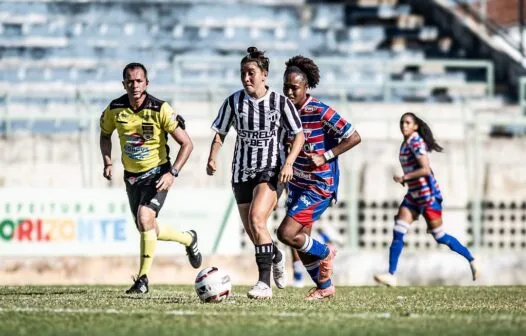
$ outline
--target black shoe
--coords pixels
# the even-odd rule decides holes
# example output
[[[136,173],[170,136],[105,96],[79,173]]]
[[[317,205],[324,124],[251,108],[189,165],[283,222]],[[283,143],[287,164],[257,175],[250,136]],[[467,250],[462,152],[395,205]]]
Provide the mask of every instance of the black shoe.
[[[192,267],[196,269],[200,267],[202,262],[202,258],[201,254],[198,249],[197,240],[197,235],[195,231],[193,230],[189,230],[191,231],[188,231],[192,237],[192,241],[190,245],[186,247],[186,250],[189,261],[192,266]]]
[[[129,288],[131,289],[126,290],[126,294],[143,294],[148,293],[149,290],[148,285],[148,279],[146,275],[145,274],[140,277],[134,279],[134,284]]]

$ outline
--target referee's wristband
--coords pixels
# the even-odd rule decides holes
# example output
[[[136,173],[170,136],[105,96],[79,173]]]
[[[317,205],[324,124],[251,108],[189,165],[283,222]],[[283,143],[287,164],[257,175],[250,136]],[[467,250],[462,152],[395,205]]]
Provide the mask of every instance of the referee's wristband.
[[[323,155],[326,161],[328,161],[334,158],[335,156],[333,152],[331,151],[333,150],[331,150],[324,152]]]

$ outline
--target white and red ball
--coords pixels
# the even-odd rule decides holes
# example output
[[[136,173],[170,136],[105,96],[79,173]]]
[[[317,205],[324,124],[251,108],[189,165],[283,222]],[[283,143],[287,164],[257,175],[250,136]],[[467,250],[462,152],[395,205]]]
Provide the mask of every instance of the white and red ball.
[[[221,302],[228,298],[231,293],[232,287],[230,277],[227,273],[215,267],[209,267],[200,271],[197,275],[195,282],[195,290],[200,299],[204,302]]]

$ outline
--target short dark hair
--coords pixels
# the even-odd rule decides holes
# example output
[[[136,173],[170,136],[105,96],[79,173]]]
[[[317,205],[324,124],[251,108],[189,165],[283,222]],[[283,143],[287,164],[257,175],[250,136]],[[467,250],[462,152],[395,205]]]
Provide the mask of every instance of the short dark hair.
[[[249,62],[256,62],[258,66],[261,70],[269,71],[269,58],[264,55],[265,51],[260,51],[255,47],[251,47],[247,48],[247,53],[248,53],[241,61],[241,65],[242,65]]]
[[[142,69],[145,75],[145,79],[148,80],[148,76],[147,71],[144,65],[140,63],[134,62],[127,64],[123,70],[123,80],[127,79],[126,78],[126,73],[129,69],[130,70],[138,68]]]
[[[299,55],[298,55],[289,59],[285,64],[286,65],[285,76],[291,73],[299,73],[305,76],[307,83],[309,88],[315,88],[318,84],[320,80],[320,73],[318,67],[312,59]]]

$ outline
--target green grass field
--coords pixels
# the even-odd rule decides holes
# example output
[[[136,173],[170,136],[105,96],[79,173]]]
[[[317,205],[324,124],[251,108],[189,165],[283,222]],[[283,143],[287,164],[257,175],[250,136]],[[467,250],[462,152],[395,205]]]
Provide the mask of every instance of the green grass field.
[[[339,287],[336,298],[322,302],[306,302],[302,299],[307,289],[288,288],[283,290],[274,289],[274,298],[269,301],[253,301],[245,297],[247,287],[235,287],[233,296],[226,302],[218,304],[200,304],[192,286],[154,286],[149,294],[142,296],[127,296],[123,294],[126,286],[56,286],[0,287],[0,335],[140,335],[144,336],[165,335],[389,335],[495,335],[526,335],[526,287],[409,287],[392,289],[379,287]]]

